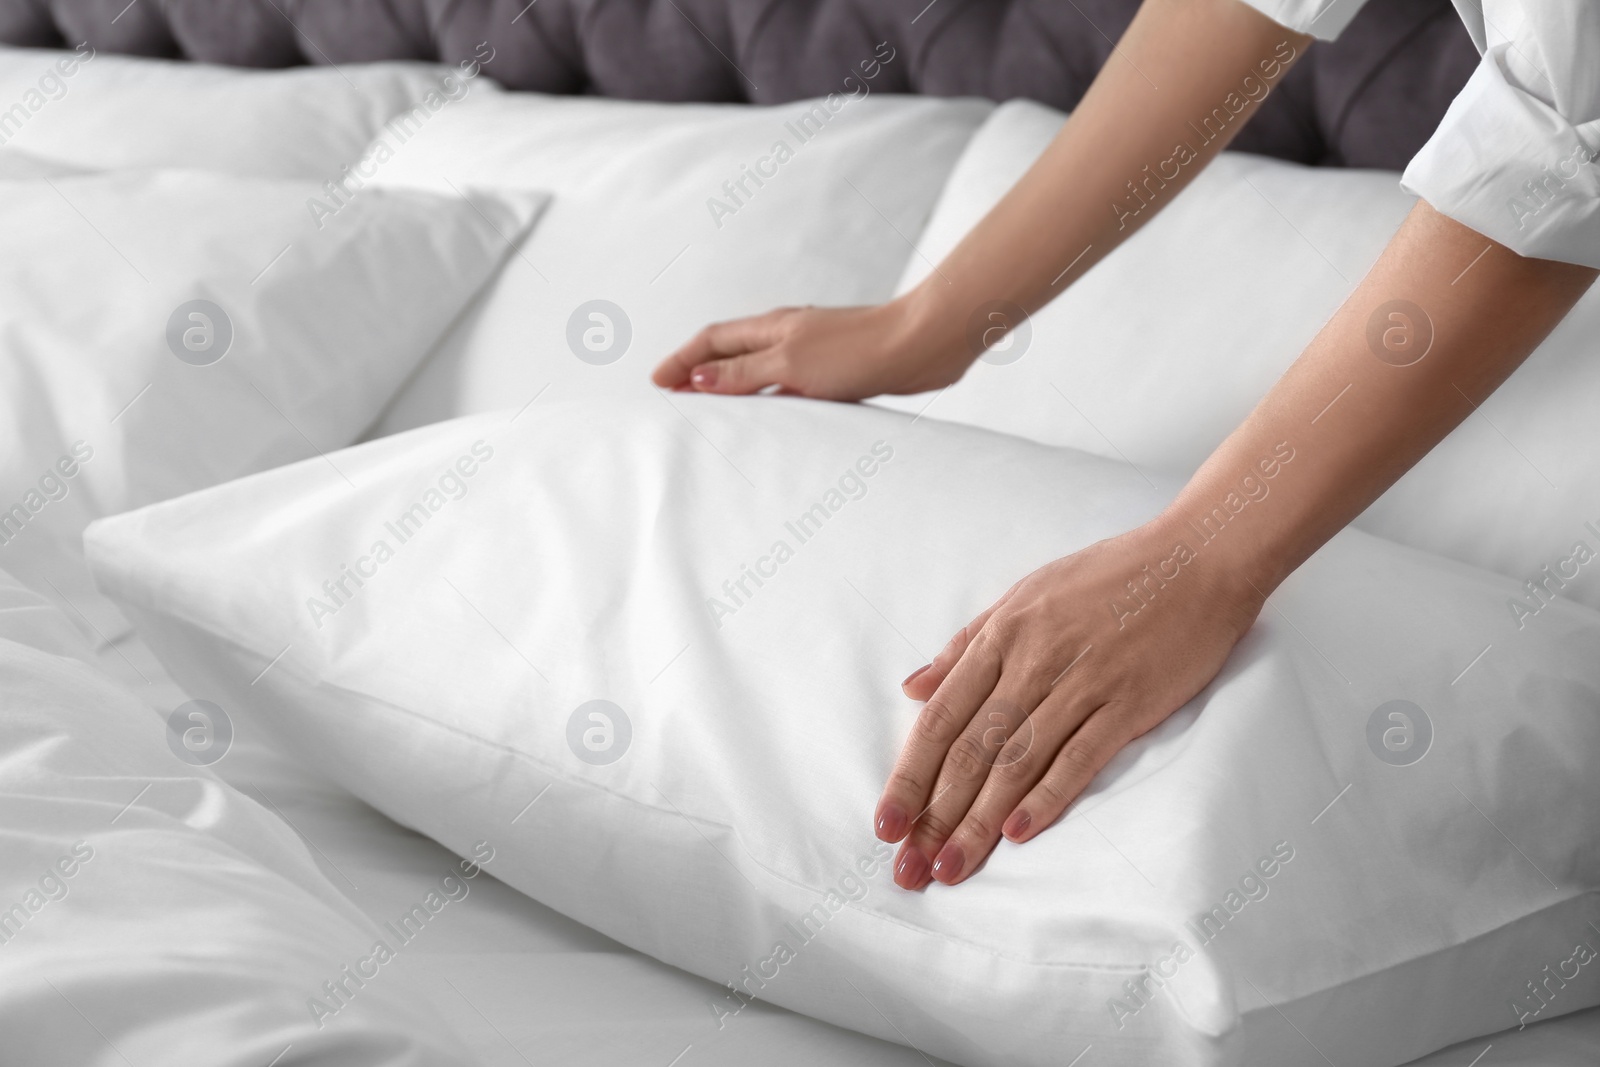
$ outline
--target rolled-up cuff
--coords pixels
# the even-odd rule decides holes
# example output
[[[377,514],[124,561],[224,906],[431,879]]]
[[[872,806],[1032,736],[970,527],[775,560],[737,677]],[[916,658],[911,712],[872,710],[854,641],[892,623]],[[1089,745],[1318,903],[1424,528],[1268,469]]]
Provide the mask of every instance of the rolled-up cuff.
[[[1364,5],[1367,0],[1241,0],[1286,28],[1324,40],[1332,40],[1338,37]]]
[[[1524,256],[1562,261],[1600,268],[1600,121],[1575,126],[1550,106],[1508,82],[1503,64],[1506,45],[1492,47],[1447,112],[1434,135],[1409,164],[1401,179],[1403,188],[1427,201],[1434,209]]]

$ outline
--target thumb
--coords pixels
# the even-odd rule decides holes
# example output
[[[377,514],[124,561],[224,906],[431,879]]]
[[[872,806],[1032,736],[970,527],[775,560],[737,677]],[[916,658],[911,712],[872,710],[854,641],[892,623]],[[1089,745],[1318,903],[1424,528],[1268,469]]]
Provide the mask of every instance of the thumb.
[[[713,360],[695,367],[691,372],[689,380],[690,386],[695,391],[728,395],[743,395],[756,392],[771,385],[781,385],[785,362],[781,355],[771,349],[729,358]]]

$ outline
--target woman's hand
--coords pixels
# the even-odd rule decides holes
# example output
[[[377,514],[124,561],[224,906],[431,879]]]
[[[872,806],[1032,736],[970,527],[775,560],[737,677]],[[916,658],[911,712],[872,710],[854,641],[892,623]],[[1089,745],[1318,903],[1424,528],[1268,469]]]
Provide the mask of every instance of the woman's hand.
[[[932,662],[904,682],[906,695],[926,701],[876,809],[876,834],[889,843],[905,839],[894,868],[898,886],[919,890],[932,879],[955,885],[977,869],[1003,836],[1025,842],[1055,821],[1116,752],[1172,714],[1211,681],[1261,609],[1264,598],[1215,550],[1200,547],[1179,564],[1174,545],[1195,542],[1192,533],[1160,520],[1048,564],[1022,580],[953,638]]]
[[[664,388],[726,394],[750,394],[775,385],[783,392],[830,400],[851,401],[888,393],[906,394],[941,388],[957,381],[975,356],[961,351],[961,331],[919,328],[909,300],[874,306],[839,308],[782,308],[762,315],[708,326],[654,369],[653,382]]]

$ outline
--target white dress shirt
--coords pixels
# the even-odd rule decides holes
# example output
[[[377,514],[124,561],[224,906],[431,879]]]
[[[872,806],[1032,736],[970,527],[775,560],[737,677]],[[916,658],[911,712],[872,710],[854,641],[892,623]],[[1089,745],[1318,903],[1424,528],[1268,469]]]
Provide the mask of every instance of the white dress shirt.
[[[1600,0],[1452,0],[1483,58],[1431,137],[1406,168],[1401,185],[1445,215],[1526,256],[1570,262],[1600,268]],[[1366,0],[1243,0],[1287,28],[1329,40],[1340,34]]]

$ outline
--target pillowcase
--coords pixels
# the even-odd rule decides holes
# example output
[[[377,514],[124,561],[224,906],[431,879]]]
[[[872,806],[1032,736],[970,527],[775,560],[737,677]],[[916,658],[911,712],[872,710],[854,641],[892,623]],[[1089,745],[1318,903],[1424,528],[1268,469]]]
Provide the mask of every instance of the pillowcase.
[[[423,102],[431,91],[454,101],[479,85],[454,67],[399,62],[263,71],[99,53],[86,43],[72,50],[0,48],[0,144],[92,169],[147,167],[195,167],[239,174],[339,181],[387,121]],[[485,81],[484,93],[498,91]]]
[[[344,446],[366,427],[531,223],[544,199],[529,193],[434,196],[413,191],[365,190],[322,216],[308,209],[328,198],[314,182],[237,177],[195,171],[129,172],[0,182],[0,563],[35,587],[84,613],[104,637],[115,636],[119,622],[93,603],[78,539],[88,520]]]
[[[978,361],[960,383],[940,394],[878,399],[875,403],[1125,459],[1147,471],[1191,472],[1238,425],[1365,275],[1413,204],[1392,173],[1306,167],[1226,152],[1144,229],[1031,320],[1031,340],[1021,356],[1005,363]],[[1516,617],[1523,620],[1556,595],[1600,607],[1600,582],[1579,582],[1578,541],[1589,558],[1600,555],[1600,453],[1600,367],[1590,340],[1600,329],[1600,291],[1597,287],[1495,395],[1356,521],[1364,530],[1538,584],[1545,592],[1524,591]],[[999,107],[957,164],[921,243],[926,260],[939,261],[1025,171],[1058,129],[1065,116],[1037,104],[1014,101]],[[922,257],[911,258],[899,288],[908,290],[930,270]]]
[[[788,304],[852,304],[887,299],[955,159],[993,105],[986,102],[843,95],[775,107],[627,102],[518,93],[489,96],[446,110],[397,151],[375,180],[441,190],[470,185],[549,189],[556,198],[523,252],[452,333],[377,428],[384,434],[459,415],[520,404],[548,386],[552,394],[608,396],[648,391],[651,366],[707,324]]]
[[[371,963],[377,941],[399,941],[368,919],[324,877],[294,831],[258,804],[173,752],[160,716],[92,669],[73,625],[46,601],[0,572],[0,1021],[9,1057],[18,1062],[266,1065],[293,1048],[293,1062],[334,1062],[389,1067],[471,1063],[471,1057],[393,960]],[[452,884],[469,893],[468,865]]]
[[[451,422],[362,445],[334,456],[359,488],[332,490],[318,463],[297,464],[95,524],[85,538],[96,574],[188,690],[252,711],[361,798],[459,852],[494,828],[497,877],[621,942],[733,988],[707,1008],[724,1029],[754,996],[965,1064],[1062,1064],[1090,1045],[1100,1065],[1311,1063],[1308,1040],[1337,1063],[1397,1064],[1467,1036],[1518,1023],[1507,1004],[1538,1008],[1525,982],[1569,955],[1595,912],[1600,789],[1588,756],[1600,746],[1600,615],[1558,602],[1527,633],[1513,633],[1503,608],[1514,582],[1352,530],[1339,535],[1281,589],[1215,681],[1174,717],[1119,755],[1064,820],[1022,847],[1003,843],[980,874],[954,890],[897,891],[870,823],[877,796],[916,712],[897,682],[1031,568],[1149,518],[1165,498],[1121,462],[862,407],[773,399],[658,396],[602,404],[557,402]],[[1540,1018],[1600,1002],[1600,968],[1588,968]]]

